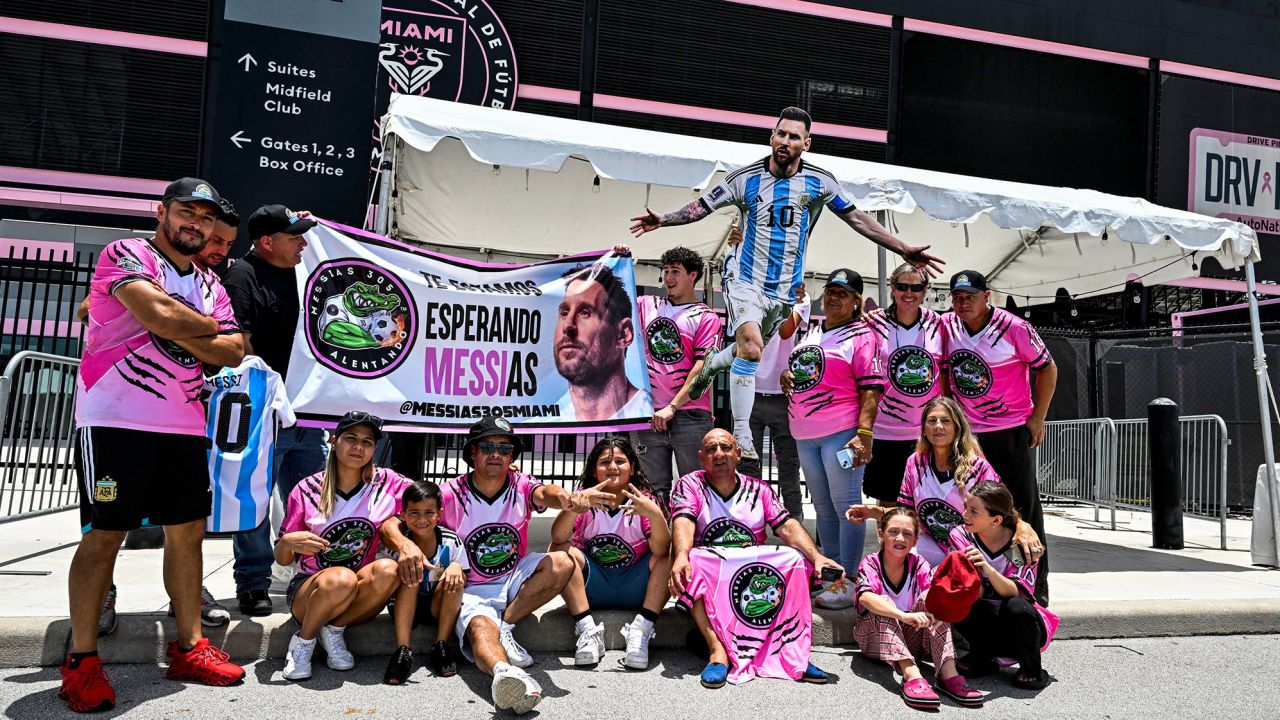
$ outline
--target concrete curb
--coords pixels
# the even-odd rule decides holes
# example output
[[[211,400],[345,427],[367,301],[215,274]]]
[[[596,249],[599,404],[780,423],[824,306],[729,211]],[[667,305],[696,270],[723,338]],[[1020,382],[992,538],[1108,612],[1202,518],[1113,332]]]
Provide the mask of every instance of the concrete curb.
[[[1280,599],[1221,600],[1067,601],[1052,606],[1063,618],[1056,639],[1076,639],[1280,633]],[[70,630],[67,618],[16,617],[0,619],[0,668],[60,665],[67,651]],[[227,627],[205,629],[210,640],[230,654],[234,661],[245,663],[264,658],[283,659],[291,636],[298,628],[287,614],[278,613],[262,618],[245,618],[236,613]],[[99,650],[107,663],[163,663],[165,647],[175,630],[172,619],[163,614],[121,614],[117,631],[99,641]],[[536,613],[517,627],[516,637],[531,653],[570,654],[574,648],[573,622],[563,606]],[[346,635],[350,650],[360,656],[389,656],[395,646],[391,618],[384,613],[367,624],[351,628]],[[853,610],[832,611],[815,609],[813,635],[814,645],[851,645],[856,615]],[[682,648],[692,623],[687,614],[670,607],[663,612],[652,646],[658,648]],[[620,627],[635,615],[625,611],[596,611],[595,618],[606,625],[605,643],[610,650],[623,649]],[[415,648],[427,648],[434,635],[434,627],[419,627],[413,634]]]

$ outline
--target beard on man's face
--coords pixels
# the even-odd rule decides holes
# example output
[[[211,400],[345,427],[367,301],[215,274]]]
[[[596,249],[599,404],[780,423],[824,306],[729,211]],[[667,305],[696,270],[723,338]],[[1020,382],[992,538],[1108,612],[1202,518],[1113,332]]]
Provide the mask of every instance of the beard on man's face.
[[[203,249],[207,241],[207,237],[197,229],[191,228],[184,228],[178,223],[167,220],[162,227],[166,238],[176,251],[187,256],[195,256]]]

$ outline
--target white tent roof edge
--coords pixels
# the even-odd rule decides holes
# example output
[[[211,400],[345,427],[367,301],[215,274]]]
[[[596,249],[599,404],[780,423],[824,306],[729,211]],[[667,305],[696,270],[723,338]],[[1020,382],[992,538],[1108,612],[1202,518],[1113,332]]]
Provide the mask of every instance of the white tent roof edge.
[[[1096,236],[1106,234],[1119,240],[1142,245],[1174,244],[1189,251],[1216,252],[1221,250],[1242,261],[1260,259],[1258,239],[1253,229],[1242,223],[1159,206],[1139,198],[1117,196],[1090,190],[1044,186],[997,180],[806,153],[806,160],[832,172],[863,211],[919,212],[943,222],[973,223],[984,215],[1001,229],[1036,231],[1043,227]],[[393,135],[420,151],[429,152],[444,138],[458,138],[475,161],[491,165],[557,172],[571,156],[586,160],[601,177],[620,181],[696,189],[706,188],[718,172],[727,172],[760,158],[761,145],[705,139],[482,107],[413,96],[394,95],[384,125],[384,136]]]

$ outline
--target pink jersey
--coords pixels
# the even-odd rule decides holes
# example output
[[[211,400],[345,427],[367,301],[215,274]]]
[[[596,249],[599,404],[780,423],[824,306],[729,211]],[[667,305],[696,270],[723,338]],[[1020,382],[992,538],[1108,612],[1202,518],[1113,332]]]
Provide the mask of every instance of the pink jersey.
[[[859,391],[884,388],[884,363],[878,336],[862,321],[854,321],[825,331],[820,325],[813,328],[801,339],[789,359],[793,388],[789,404],[790,427],[792,436],[798,440],[821,437],[857,426],[860,410]]]
[[[909,553],[905,559],[905,572],[899,585],[895,586],[888,578],[884,570],[883,550],[877,553],[864,556],[859,566],[855,586],[855,608],[860,616],[866,616],[871,612],[862,605],[861,596],[867,592],[886,597],[902,612],[912,612],[931,585],[932,567],[930,563],[915,553]]]
[[[881,344],[881,355],[885,360],[885,390],[881,397],[874,427],[874,438],[899,441],[916,439],[920,436],[924,404],[942,392],[939,374],[944,352],[944,335],[941,317],[931,309],[921,308],[919,317],[910,327],[904,326],[897,320],[894,306],[890,305],[888,309],[876,310],[869,315],[866,322]]]
[[[737,489],[727,497],[722,496],[705,480],[705,470],[699,470],[680,478],[675,485],[671,498],[671,512],[673,523],[676,518],[684,517],[695,521],[695,546],[744,547],[765,544],[767,527],[776,530],[791,517],[778,497],[767,483],[753,477],[737,473]]]
[[[788,547],[765,546],[748,548],[695,548],[690,551],[691,579],[676,604],[689,611],[698,600],[703,601],[710,624],[727,651],[730,663],[728,682],[738,684],[759,677],[799,680],[808,666],[812,640],[812,608],[808,589],[813,567],[797,550]]]
[[[576,517],[573,527],[572,544],[593,560],[600,567],[608,569],[629,567],[640,561],[647,561],[651,528],[649,519],[640,515],[627,516],[624,510],[593,509]]]
[[[216,318],[220,333],[240,333],[226,292],[214,274],[194,265],[182,272],[149,239],[118,239],[101,252],[90,287],[89,315],[82,360],[77,378],[76,425],[82,427],[103,426],[170,434],[205,435],[206,410],[202,401],[203,371],[201,362],[181,347],[146,330],[115,296],[117,289],[135,281],[154,283],[170,296],[202,314]]]
[[[442,498],[441,525],[454,531],[461,539],[469,560],[467,583],[483,583],[500,579],[511,573],[527,552],[529,522],[533,511],[542,512],[546,508],[536,505],[533,497],[535,490],[542,484],[529,474],[509,472],[505,484],[494,497],[487,497],[476,488],[469,473],[450,480],[441,486]]]
[[[375,560],[380,545],[379,528],[382,522],[400,512],[403,491],[412,481],[389,469],[375,467],[372,480],[361,484],[349,498],[335,492],[333,512],[325,517],[319,510],[323,472],[312,475],[302,480],[289,495],[284,519],[281,524],[278,538],[290,532],[308,531],[325,539],[329,544],[327,549],[314,555],[298,555],[298,573],[312,574],[329,567],[344,567],[356,571]]]
[[[1034,605],[1042,620],[1045,639],[1040,652],[1047,650],[1059,624],[1058,616],[1035,602],[1034,591],[1038,571],[1039,559],[1020,567],[1014,563],[1012,553],[1012,540],[1003,547],[996,550],[989,550],[979,538],[965,530],[962,525],[952,530],[951,543],[957,551],[963,551],[972,546],[977,547],[982,553],[987,563],[999,574],[1014,581],[1023,597]],[[998,607],[1002,599],[992,586],[989,579],[983,574],[982,578],[983,590],[982,600]]]
[[[921,530],[916,551],[932,565],[937,566],[953,548],[950,544],[949,535],[955,527],[961,526],[965,499],[950,472],[940,474],[934,469],[931,455],[917,453],[908,458],[897,504],[912,510],[918,518]],[[1001,482],[999,476],[983,456],[977,456],[965,485],[967,489],[981,481]]]
[[[974,432],[987,432],[1023,426],[1034,411],[1031,394],[1029,370],[1042,368],[1052,362],[1052,357],[1034,328],[1023,319],[1001,308],[993,308],[987,324],[977,333],[971,333],[966,325],[952,312],[943,316],[946,334],[946,371],[949,375],[952,396],[962,406]]]
[[[705,304],[700,302],[674,304],[664,297],[654,296],[643,296],[638,299],[639,315],[643,329],[650,382],[654,407],[660,409],[668,405],[683,387],[694,364],[718,343],[722,329],[722,320]],[[711,411],[710,393],[705,393],[697,400],[688,402],[682,409],[699,409]]]

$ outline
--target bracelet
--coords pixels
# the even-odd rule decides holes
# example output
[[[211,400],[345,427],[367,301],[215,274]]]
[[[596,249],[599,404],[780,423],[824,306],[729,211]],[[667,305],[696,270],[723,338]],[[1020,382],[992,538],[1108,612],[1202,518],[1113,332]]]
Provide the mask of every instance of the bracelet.
[[[861,428],[857,428],[857,434],[862,436],[871,437],[873,436],[873,432],[871,429]]]

